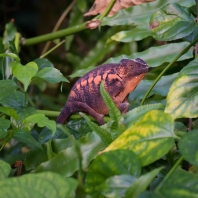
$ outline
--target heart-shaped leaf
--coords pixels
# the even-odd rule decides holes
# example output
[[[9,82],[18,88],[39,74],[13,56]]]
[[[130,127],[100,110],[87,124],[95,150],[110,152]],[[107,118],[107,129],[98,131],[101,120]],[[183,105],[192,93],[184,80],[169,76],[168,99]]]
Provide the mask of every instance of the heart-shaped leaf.
[[[28,86],[30,83],[33,76],[35,76],[38,70],[38,67],[36,63],[34,62],[30,62],[24,66],[19,63],[13,62],[12,61],[11,66],[13,75],[20,81],[22,82],[24,86],[24,90],[26,91],[28,87]]]

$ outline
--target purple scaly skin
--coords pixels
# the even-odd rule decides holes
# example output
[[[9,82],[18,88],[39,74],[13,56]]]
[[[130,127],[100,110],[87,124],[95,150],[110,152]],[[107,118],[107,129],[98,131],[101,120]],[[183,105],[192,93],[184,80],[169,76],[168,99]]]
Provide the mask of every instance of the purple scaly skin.
[[[79,112],[83,112],[88,114],[95,118],[100,125],[104,124],[103,118],[109,111],[100,93],[100,84],[102,80],[104,83],[104,87],[111,97],[120,111],[124,114],[128,111],[129,104],[127,99],[130,92],[134,90],[147,73],[148,71],[148,64],[140,58],[137,58],[133,60],[127,59],[123,59],[118,63],[105,64],[97,67],[83,76],[79,79],[77,81],[72,88],[69,94],[68,99],[63,109],[57,119],[57,123],[63,124],[68,118],[72,114]]]

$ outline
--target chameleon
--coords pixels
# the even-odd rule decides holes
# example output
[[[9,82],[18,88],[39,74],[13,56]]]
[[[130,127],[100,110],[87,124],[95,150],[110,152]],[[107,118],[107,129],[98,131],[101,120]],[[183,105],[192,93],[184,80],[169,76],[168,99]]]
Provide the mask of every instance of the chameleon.
[[[118,63],[104,64],[97,67],[78,79],[72,88],[69,94],[68,99],[63,109],[55,122],[62,124],[68,119],[70,115],[79,112],[83,112],[88,114],[95,118],[100,125],[104,124],[104,115],[108,114],[109,111],[100,93],[100,84],[103,80],[105,89],[109,94],[120,111],[125,115],[128,110],[129,106],[128,97],[129,93],[133,91],[148,72],[148,64],[140,58],[132,59],[123,59]]]

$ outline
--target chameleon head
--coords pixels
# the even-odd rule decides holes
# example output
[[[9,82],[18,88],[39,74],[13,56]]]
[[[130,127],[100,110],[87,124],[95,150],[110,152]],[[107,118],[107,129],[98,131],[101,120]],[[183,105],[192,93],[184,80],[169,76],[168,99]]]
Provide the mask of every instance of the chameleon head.
[[[128,72],[125,72],[125,76],[127,73],[127,76],[133,77],[141,75],[145,76],[148,71],[149,68],[147,63],[143,60],[139,58],[137,58],[132,60],[128,59],[123,59],[122,58],[121,63],[125,68]]]

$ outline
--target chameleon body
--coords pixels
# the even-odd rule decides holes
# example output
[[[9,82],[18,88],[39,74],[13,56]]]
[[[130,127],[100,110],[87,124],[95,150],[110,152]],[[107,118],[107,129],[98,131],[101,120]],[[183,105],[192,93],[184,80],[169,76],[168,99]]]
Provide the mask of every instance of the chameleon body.
[[[104,83],[104,87],[111,97],[120,111],[124,114],[128,111],[129,104],[127,98],[129,93],[133,91],[148,71],[148,66],[146,62],[139,58],[133,60],[127,59],[122,59],[119,63],[105,64],[97,67],[80,78],[74,85],[69,94],[66,104],[57,119],[57,123],[63,124],[68,117],[72,114],[78,112],[83,112],[87,113],[93,117],[97,120],[99,124],[104,124],[103,116],[108,113],[108,109],[104,102],[102,97],[100,93],[100,84],[102,80]]]

